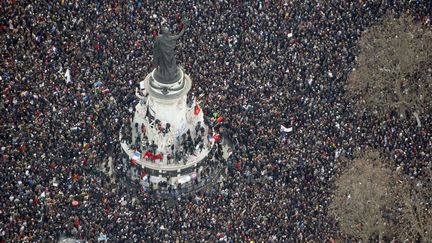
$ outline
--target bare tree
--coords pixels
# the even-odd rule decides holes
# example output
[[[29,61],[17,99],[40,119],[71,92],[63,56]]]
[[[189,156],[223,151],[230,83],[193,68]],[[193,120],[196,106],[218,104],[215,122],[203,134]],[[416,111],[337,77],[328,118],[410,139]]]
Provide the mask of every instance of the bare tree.
[[[368,243],[368,239],[378,237],[380,240],[387,227],[387,223],[383,213],[392,200],[390,186],[392,179],[392,170],[384,166],[382,157],[375,151],[366,151],[363,155],[349,163],[348,167],[336,181],[337,188],[329,210],[339,223],[340,228],[345,234]]]
[[[392,168],[389,161],[383,158],[377,150],[368,150],[355,154],[356,159],[351,161],[343,159],[347,167],[336,181],[336,189],[329,210],[329,214],[335,217],[342,232],[346,235],[365,242],[374,239],[381,241],[384,237],[397,239],[402,242],[414,242],[412,241],[432,243],[432,170],[426,166],[422,166],[419,175],[415,177],[405,175]]]
[[[428,243],[432,242],[432,173],[430,169],[424,168],[419,178],[405,178],[398,181],[395,193],[396,197],[395,201],[397,206],[394,209],[396,231],[399,239],[402,241],[411,241],[415,240]]]
[[[404,15],[396,20],[393,16],[388,16],[382,19],[380,23],[364,31],[359,42],[361,52],[356,58],[357,63],[349,78],[348,89],[351,95],[360,97],[358,104],[361,107],[365,107],[371,110],[380,112],[384,111],[397,110],[400,116],[404,117],[407,111],[412,113],[416,111],[421,112],[430,107],[432,99],[431,93],[432,91],[432,32],[419,23],[414,22],[412,16]]]

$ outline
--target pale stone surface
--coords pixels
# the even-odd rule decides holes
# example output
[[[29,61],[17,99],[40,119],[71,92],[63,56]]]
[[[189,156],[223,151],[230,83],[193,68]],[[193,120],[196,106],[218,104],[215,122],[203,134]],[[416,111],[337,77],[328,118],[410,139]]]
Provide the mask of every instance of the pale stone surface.
[[[144,92],[148,95],[144,96],[137,94],[137,96],[141,101],[136,105],[135,113],[131,123],[132,135],[133,141],[135,141],[136,136],[140,136],[142,142],[144,137],[141,133],[141,127],[143,123],[146,129],[146,135],[150,144],[154,141],[158,146],[156,154],[163,153],[163,160],[149,161],[143,157],[146,151],[142,151],[142,158],[136,162],[146,168],[159,171],[178,171],[193,167],[198,174],[202,168],[196,165],[208,155],[211,145],[206,137],[208,133],[208,128],[204,123],[204,118],[202,110],[198,115],[194,115],[194,111],[195,103],[190,107],[187,106],[187,94],[191,87],[192,82],[189,76],[182,72],[182,79],[175,83],[167,84],[160,83],[153,79],[151,72],[144,80]],[[204,143],[204,147],[201,152],[197,147],[192,155],[186,155],[185,160],[169,164],[167,158],[167,154],[172,153],[170,145],[174,145],[175,150],[180,147],[180,138],[187,130],[191,131],[192,138],[195,139],[195,128],[199,121],[205,130],[203,138]],[[157,118],[160,122],[161,126],[165,128],[167,123],[170,123],[171,131],[165,134],[159,131],[156,127],[155,121]],[[120,144],[130,159],[132,158],[134,151],[125,143]],[[177,174],[178,176],[171,177],[170,183],[175,186],[178,180],[187,175],[181,174]],[[151,177],[151,182],[156,183],[160,181],[166,181],[166,178],[160,176],[158,177]],[[149,113],[155,118],[151,120],[145,115]],[[138,132],[135,128],[136,123],[138,124]]]

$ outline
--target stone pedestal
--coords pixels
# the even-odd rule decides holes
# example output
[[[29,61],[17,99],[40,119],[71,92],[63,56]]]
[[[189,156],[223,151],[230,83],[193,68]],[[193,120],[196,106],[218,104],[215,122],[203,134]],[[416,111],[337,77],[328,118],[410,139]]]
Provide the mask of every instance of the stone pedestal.
[[[187,94],[191,88],[192,82],[189,76],[184,74],[184,73],[180,68],[180,79],[174,83],[170,84],[164,84],[157,81],[154,77],[155,70],[146,77],[144,81],[145,83],[145,88],[149,95],[148,100],[148,107],[150,115],[161,121],[164,127],[169,122],[172,131],[176,137],[180,136],[187,131],[187,106],[186,102],[187,98]]]
[[[141,157],[136,160],[135,152],[128,143],[122,143],[123,150],[127,153],[129,158],[134,159],[136,166],[140,166],[149,177],[149,181],[153,183],[165,182],[177,189],[178,184],[185,184],[192,183],[202,170],[208,167],[208,156],[213,144],[208,141],[207,136],[211,132],[205,123],[202,110],[199,114],[194,114],[195,104],[187,106],[187,94],[191,88],[192,82],[189,76],[179,69],[181,74],[179,80],[169,84],[165,84],[157,81],[154,77],[154,71],[146,76],[144,80],[145,91],[148,95],[145,102],[141,102],[137,105],[132,125],[138,124],[139,129],[143,124],[146,129],[145,135],[150,143],[154,142],[157,146],[156,155],[162,155],[154,160],[144,157],[149,148],[141,144]],[[195,145],[192,154],[189,150],[182,159],[178,161],[167,159],[168,155],[174,156],[177,150],[185,152],[182,143],[184,134],[189,130],[194,141],[196,138],[195,128],[199,122],[203,128],[205,133],[199,132],[203,142],[201,147]],[[143,141],[144,134],[136,133],[136,129],[132,128],[134,137],[140,136]],[[164,130],[167,126],[169,124],[169,131]]]

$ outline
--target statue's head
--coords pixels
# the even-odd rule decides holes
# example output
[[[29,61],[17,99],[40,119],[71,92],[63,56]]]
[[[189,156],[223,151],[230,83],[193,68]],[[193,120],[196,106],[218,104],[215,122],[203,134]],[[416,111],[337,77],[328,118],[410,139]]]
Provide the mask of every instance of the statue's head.
[[[170,34],[170,30],[168,26],[164,25],[163,25],[160,31],[161,34]]]

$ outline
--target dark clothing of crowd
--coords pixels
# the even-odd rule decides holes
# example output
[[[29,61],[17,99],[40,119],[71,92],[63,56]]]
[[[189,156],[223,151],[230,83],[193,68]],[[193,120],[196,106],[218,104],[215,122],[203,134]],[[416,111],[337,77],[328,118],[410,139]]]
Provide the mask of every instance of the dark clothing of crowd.
[[[84,0],[36,1],[5,0],[0,3],[0,71],[1,95],[0,142],[2,161],[0,165],[0,242],[51,242],[64,235],[95,242],[100,234],[106,234],[110,242],[161,241],[218,241],[292,242],[305,241],[324,242],[341,237],[334,218],[327,214],[335,179],[341,169],[337,156],[352,157],[357,148],[384,148],[411,176],[418,176],[431,158],[431,109],[420,115],[422,127],[418,127],[415,119],[400,120],[394,113],[378,120],[377,115],[359,112],[353,108],[354,100],[346,99],[344,87],[359,52],[357,42],[365,29],[387,13],[398,15],[408,12],[430,29],[431,1],[284,1],[192,0],[170,1],[139,0],[93,1]],[[188,96],[206,96],[202,109],[209,118],[216,112],[223,116],[226,135],[233,139],[235,164],[229,168],[226,180],[195,196],[181,197],[173,203],[147,194],[138,186],[117,183],[119,179],[100,172],[111,156],[116,169],[123,157],[119,139],[119,131],[132,116],[136,104],[135,89],[148,73],[153,70],[151,50],[163,19],[179,32],[183,16],[191,20],[191,26],[177,47],[178,62],[193,79],[193,87]],[[280,125],[294,129],[282,137]]]

